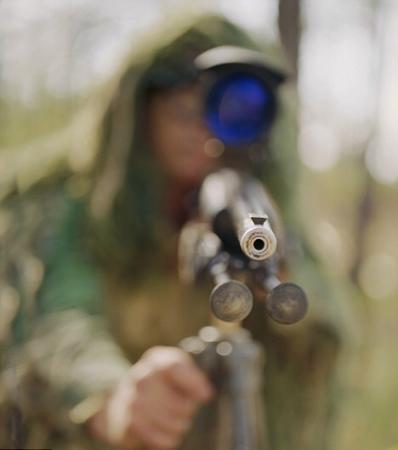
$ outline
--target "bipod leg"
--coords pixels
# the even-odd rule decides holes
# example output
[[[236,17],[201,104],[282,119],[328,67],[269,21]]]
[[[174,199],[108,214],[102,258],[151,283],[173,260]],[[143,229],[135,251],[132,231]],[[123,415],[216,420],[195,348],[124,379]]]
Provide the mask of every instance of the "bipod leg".
[[[180,449],[185,450],[269,450],[266,440],[262,381],[264,361],[264,353],[261,347],[252,340],[249,332],[241,328],[237,328],[227,334],[221,333],[216,327],[205,327],[200,331],[199,336],[184,339],[181,344],[182,348],[192,354],[200,367],[207,373],[217,391],[216,397],[207,405],[202,408],[195,419],[191,430]]]

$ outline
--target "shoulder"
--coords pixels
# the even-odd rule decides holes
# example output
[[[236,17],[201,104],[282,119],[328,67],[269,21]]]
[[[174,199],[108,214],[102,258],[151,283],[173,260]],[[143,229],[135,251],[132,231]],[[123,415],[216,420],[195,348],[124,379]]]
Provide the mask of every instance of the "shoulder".
[[[60,250],[68,247],[67,242],[75,225],[79,202],[69,195],[64,178],[48,183],[39,185],[22,194],[11,195],[3,201],[0,207],[0,239],[1,247],[0,270],[0,308],[9,312],[4,320],[0,324],[0,338],[8,339],[11,334],[18,340],[27,335],[36,311],[38,295],[41,289],[56,256],[61,255]]]

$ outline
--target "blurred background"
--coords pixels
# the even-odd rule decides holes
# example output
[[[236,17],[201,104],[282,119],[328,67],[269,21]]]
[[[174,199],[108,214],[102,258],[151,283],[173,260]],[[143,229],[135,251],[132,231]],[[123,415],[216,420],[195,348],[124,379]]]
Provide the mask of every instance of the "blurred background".
[[[348,390],[339,393],[344,399],[344,414],[337,426],[335,448],[341,450],[398,449],[398,360],[395,348],[398,336],[398,197],[398,2],[393,0],[190,0],[189,12],[213,11],[222,13],[229,19],[252,32],[260,40],[279,43],[281,28],[288,53],[297,73],[300,109],[299,120],[299,152],[303,166],[303,175],[300,187],[300,206],[305,209],[308,237],[334,275],[348,277],[359,290],[361,304],[356,306],[363,331],[349,367],[341,372]],[[5,197],[12,184],[22,191],[28,188],[33,179],[57,164],[67,153],[73,135],[70,130],[86,124],[83,107],[95,94],[97,88],[109,79],[121,61],[144,35],[167,22],[168,17],[188,7],[184,0],[116,0],[99,2],[94,0],[0,0],[0,196]],[[81,151],[67,156],[71,165],[84,166],[86,157]],[[0,233],[3,220],[0,210]],[[85,142],[79,141],[80,150]]]

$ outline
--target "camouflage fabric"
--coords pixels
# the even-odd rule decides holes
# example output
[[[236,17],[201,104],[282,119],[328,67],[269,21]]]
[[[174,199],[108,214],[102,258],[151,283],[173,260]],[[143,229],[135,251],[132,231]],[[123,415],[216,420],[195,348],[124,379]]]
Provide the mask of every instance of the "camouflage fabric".
[[[182,338],[196,334],[209,320],[206,290],[182,285],[177,278],[177,256],[176,243],[179,230],[159,215],[157,205],[162,180],[146,154],[136,113],[137,101],[149,80],[158,79],[158,66],[165,65],[169,68],[167,77],[159,82],[171,85],[181,77],[191,77],[184,63],[174,65],[185,48],[187,58],[214,45],[231,44],[253,47],[254,43],[243,33],[221,18],[203,18],[192,27],[176,28],[166,41],[161,35],[162,47],[154,43],[155,53],[149,50],[150,45],[129,60],[110,88],[111,93],[103,96],[105,108],[99,108],[99,136],[95,162],[90,171],[82,177],[89,187],[75,192],[70,187],[71,173],[55,182],[39,183],[18,199],[11,194],[3,204],[0,217],[3,242],[13,243],[5,251],[2,266],[1,308],[8,310],[8,318],[2,318],[3,371],[1,396],[2,428],[0,447],[72,449],[98,448],[99,444],[93,440],[70,413],[85,400],[107,392],[144,350],[154,345],[177,345]],[[314,306],[308,319],[295,326],[283,327],[266,320],[262,310],[255,310],[244,324],[266,349],[265,393],[271,450],[303,449],[326,450],[333,409],[334,369],[345,331],[331,287],[325,284],[316,262],[298,238],[289,253],[293,280],[305,285]],[[285,92],[282,99],[281,119],[270,139],[277,149],[271,152],[263,174],[270,189],[280,205],[288,227],[294,229],[290,184],[295,173],[294,133],[285,134],[282,147],[279,139],[295,111],[291,93]]]

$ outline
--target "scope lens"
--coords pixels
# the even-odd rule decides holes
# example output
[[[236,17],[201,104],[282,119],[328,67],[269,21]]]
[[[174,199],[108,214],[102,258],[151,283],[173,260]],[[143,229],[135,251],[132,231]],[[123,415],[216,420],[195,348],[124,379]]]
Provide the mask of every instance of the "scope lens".
[[[208,126],[215,136],[226,144],[236,146],[246,144],[256,139],[270,127],[275,114],[275,97],[271,89],[258,77],[252,74],[240,73],[227,75],[216,81],[209,91],[205,107],[205,115]]]

